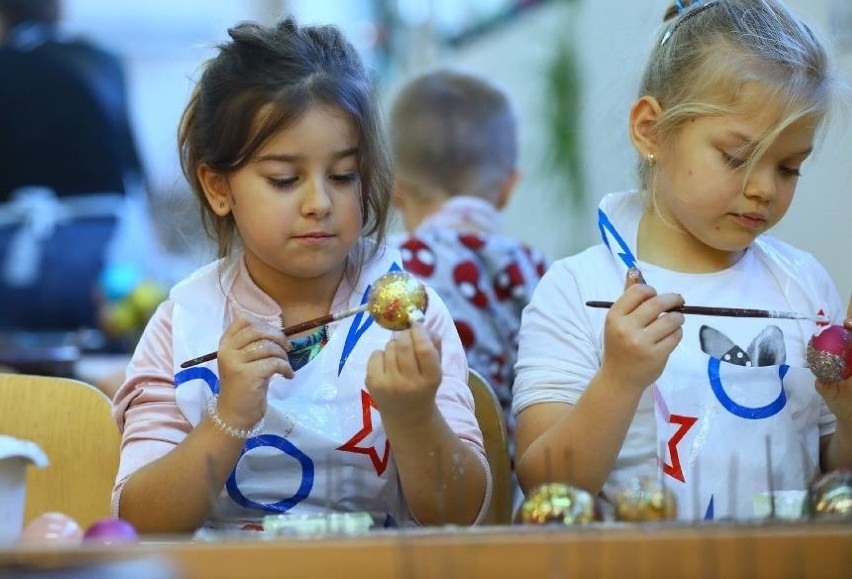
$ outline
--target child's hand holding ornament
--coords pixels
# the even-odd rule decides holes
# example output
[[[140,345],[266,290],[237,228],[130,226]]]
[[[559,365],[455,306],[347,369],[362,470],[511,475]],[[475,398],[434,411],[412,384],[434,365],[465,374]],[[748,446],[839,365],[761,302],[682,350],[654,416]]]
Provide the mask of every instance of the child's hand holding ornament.
[[[836,325],[828,326],[810,339],[807,348],[806,357],[808,366],[817,378],[816,388],[838,420],[852,420],[852,301],[851,299],[844,326]]]

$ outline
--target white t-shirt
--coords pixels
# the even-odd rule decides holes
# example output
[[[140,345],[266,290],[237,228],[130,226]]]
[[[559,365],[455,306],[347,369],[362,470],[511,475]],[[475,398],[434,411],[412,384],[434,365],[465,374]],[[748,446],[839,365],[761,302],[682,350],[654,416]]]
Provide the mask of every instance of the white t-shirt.
[[[683,339],[672,355],[661,379],[644,393],[604,491],[610,496],[635,476],[656,476],[658,452],[667,472],[666,483],[680,493],[682,518],[709,518],[751,516],[750,494],[766,489],[766,466],[763,437],[769,437],[773,447],[773,488],[802,488],[818,466],[818,437],[834,431],[834,418],[813,388],[813,377],[805,369],[805,345],[818,326],[809,321],[686,315]],[[840,297],[823,268],[810,255],[764,236],[733,267],[712,274],[686,274],[635,261],[633,249],[642,205],[637,193],[607,195],[601,204],[600,223],[605,243],[555,263],[542,280],[523,316],[512,411],[517,415],[530,405],[546,402],[576,403],[601,365],[606,310],[586,307],[586,300],[614,301],[622,294],[627,266],[635,264],[658,293],[679,292],[688,304],[826,313],[834,321],[844,317]],[[761,386],[750,391],[731,390],[732,384],[759,379]],[[673,447],[668,446],[679,429],[685,433]],[[704,483],[711,476],[722,477],[722,483]]]

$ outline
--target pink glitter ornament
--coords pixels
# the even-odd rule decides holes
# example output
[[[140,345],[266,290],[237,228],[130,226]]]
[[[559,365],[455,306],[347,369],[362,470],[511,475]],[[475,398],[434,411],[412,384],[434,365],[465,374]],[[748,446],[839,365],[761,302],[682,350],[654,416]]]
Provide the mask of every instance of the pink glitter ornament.
[[[21,542],[25,544],[31,544],[44,543],[70,545],[77,545],[82,542],[84,533],[78,523],[70,517],[62,513],[54,512],[47,512],[31,520],[24,529],[21,536]]]
[[[852,332],[839,325],[833,325],[827,327],[810,339],[807,347],[806,356],[808,366],[817,378],[823,383],[833,383],[845,380],[852,376]]]

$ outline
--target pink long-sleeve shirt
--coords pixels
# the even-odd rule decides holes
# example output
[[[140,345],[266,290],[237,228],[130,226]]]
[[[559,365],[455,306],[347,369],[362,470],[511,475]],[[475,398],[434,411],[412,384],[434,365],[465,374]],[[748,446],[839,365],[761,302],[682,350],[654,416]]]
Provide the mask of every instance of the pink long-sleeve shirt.
[[[302,457],[301,469],[277,471],[276,490],[270,490],[269,471],[243,467],[239,461],[234,473],[245,491],[223,490],[211,518],[221,521],[254,519],[275,510],[257,511],[257,505],[275,503],[274,498],[288,499],[296,487],[278,484],[283,479],[301,476],[304,484],[307,468],[316,491],[301,499],[292,512],[319,512],[329,507],[329,498],[320,491],[322,475],[331,468],[355,474],[349,484],[342,487],[337,505],[342,510],[368,510],[376,517],[383,516],[376,504],[391,505],[401,497],[392,454],[386,451],[379,417],[372,418],[371,446],[357,442],[367,426],[369,408],[356,402],[364,399],[365,356],[343,356],[348,372],[327,372],[328,367],[338,368],[339,347],[352,336],[352,326],[363,321],[344,319],[329,325],[330,342],[316,358],[298,372],[293,382],[276,376],[270,384],[270,408],[297,404],[298,411],[288,411],[306,426],[291,440],[298,448],[287,452]],[[121,459],[112,499],[112,511],[118,516],[120,496],[125,483],[136,470],[168,453],[185,438],[205,411],[178,400],[177,388],[189,388],[175,368],[183,360],[175,360],[174,294],[161,305],[149,323],[127,368],[127,379],[114,397],[114,417],[122,433]],[[430,300],[424,323],[429,330],[441,336],[444,379],[436,396],[436,405],[455,434],[470,447],[488,470],[481,434],[475,417],[472,396],[467,386],[467,363],[462,345],[446,307],[432,290],[428,290]],[[280,309],[274,301],[254,284],[241,258],[234,267],[233,282],[224,299],[224,320],[213,322],[222,330],[238,313],[278,326]],[[343,280],[333,301],[332,312],[347,308],[358,301],[371,279],[364,279],[387,264],[387,255],[383,264],[366,270],[353,286]],[[307,392],[315,391],[317,383],[329,384],[335,393],[323,399],[298,398],[300,374],[311,379]],[[409,520],[403,497],[399,508],[388,508],[385,514],[401,525]],[[483,513],[490,499],[490,479],[482,509]],[[249,507],[237,503],[243,499],[249,501]],[[343,448],[353,452],[329,452]],[[215,370],[215,361],[207,365]],[[202,393],[208,387],[201,382]]]

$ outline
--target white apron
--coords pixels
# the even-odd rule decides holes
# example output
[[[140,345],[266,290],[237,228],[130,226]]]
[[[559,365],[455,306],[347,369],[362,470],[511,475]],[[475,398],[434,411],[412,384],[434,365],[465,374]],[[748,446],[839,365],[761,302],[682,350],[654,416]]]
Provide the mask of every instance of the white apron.
[[[671,355],[663,373],[652,387],[656,424],[657,458],[664,473],[663,482],[677,495],[679,518],[686,520],[754,517],[753,496],[768,490],[803,490],[819,469],[819,424],[823,401],[814,390],[814,376],[807,368],[784,365],[740,366],[707,354],[682,342]],[[634,245],[642,207],[637,196],[620,195],[604,201],[598,213],[598,223],[602,238],[623,275],[616,282],[622,284],[628,267],[635,266],[635,258],[627,240]],[[758,238],[749,248],[768,269],[794,310],[815,312],[826,305],[820,303],[821,290],[802,272],[807,271],[765,238]],[[813,322],[787,322],[793,329],[808,335],[813,332]]]
[[[209,525],[257,520],[267,514],[369,511],[378,525],[392,526],[411,520],[399,486],[396,467],[378,414],[364,384],[367,360],[373,351],[383,348],[392,334],[364,314],[330,325],[330,338],[324,349],[289,380],[277,375],[270,381],[265,428],[261,434],[246,441],[243,452],[213,508]],[[215,262],[174,288],[173,340],[178,407],[194,426],[200,422],[206,412],[207,401],[219,388],[216,360],[182,371],[178,363],[217,349],[220,337],[228,322],[222,289],[231,290],[238,265],[228,265],[220,272],[221,262]],[[366,301],[369,283],[396,266],[397,252],[388,252],[365,267],[347,306],[352,308]]]
[[[814,395],[814,378],[808,370],[785,365],[756,367],[747,367],[724,362],[700,352],[679,352],[671,356],[664,372],[653,387],[659,456],[665,476],[665,484],[677,495],[680,519],[750,518],[753,513],[753,495],[770,490],[803,490],[817,471],[818,455],[820,397]]]

